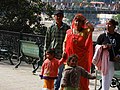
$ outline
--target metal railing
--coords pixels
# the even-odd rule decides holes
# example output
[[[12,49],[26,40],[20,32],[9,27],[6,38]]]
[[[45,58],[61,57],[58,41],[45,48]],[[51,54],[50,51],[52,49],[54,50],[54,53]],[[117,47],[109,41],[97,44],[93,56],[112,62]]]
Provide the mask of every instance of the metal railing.
[[[19,57],[19,44],[20,46],[19,40],[33,41],[42,45],[44,44],[44,36],[42,35],[29,34],[20,32],[16,32],[3,30],[0,30],[0,45],[6,45],[11,46],[11,48],[12,52],[18,55]]]

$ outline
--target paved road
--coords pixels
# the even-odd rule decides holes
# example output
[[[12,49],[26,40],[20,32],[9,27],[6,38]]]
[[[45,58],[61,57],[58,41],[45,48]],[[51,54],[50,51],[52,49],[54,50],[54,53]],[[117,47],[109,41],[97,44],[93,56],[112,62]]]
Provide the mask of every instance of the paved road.
[[[38,70],[36,75],[34,75],[31,73],[32,69],[32,66],[30,65],[25,64],[27,63],[22,62],[20,66],[19,66],[17,70],[16,68],[15,70],[14,65],[10,65],[9,62],[6,61],[2,62],[4,61],[0,61],[0,90],[41,90],[42,84],[43,86],[43,81],[39,78],[38,73],[40,73],[40,67],[39,70]],[[95,90],[94,87],[95,80],[91,80],[93,81],[90,81],[90,90]],[[99,80],[97,84],[97,90],[99,86]],[[109,90],[118,90],[114,88],[112,89]]]

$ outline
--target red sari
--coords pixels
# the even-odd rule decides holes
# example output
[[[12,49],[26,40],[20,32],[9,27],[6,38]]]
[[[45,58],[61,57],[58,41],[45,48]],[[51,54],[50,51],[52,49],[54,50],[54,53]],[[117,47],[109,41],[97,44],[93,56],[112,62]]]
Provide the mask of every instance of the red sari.
[[[90,71],[92,56],[93,51],[92,44],[92,35],[89,31],[88,33],[89,33],[86,39],[84,36],[84,32],[83,31],[83,35],[75,34],[74,35],[72,29],[69,29],[67,32],[66,42],[65,47],[65,49],[67,56],[68,57],[73,54],[76,54],[78,57],[78,65],[84,68],[85,70]],[[80,82],[80,90],[89,90],[88,85],[89,87],[89,80],[83,77],[81,77]]]

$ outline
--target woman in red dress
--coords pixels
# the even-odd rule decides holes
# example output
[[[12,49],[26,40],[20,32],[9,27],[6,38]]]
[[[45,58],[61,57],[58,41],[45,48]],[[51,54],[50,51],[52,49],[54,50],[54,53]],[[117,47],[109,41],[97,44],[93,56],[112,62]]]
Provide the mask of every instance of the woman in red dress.
[[[85,17],[81,14],[78,13],[78,15],[77,13],[73,19],[71,27],[71,29],[67,30],[66,35],[63,46],[63,51],[66,52],[67,56],[68,57],[73,54],[79,55],[78,56],[78,65],[82,67],[89,72],[90,70],[93,51],[92,37],[92,33],[94,29],[93,25],[87,21]],[[89,90],[88,85],[89,87],[89,83],[88,79],[87,79],[83,77],[81,77],[80,82],[80,90]]]

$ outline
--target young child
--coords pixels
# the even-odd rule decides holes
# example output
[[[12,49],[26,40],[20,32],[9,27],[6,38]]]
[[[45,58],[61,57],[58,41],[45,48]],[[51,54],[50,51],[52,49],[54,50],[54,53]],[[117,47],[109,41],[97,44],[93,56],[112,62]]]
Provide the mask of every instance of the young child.
[[[62,58],[59,60],[55,58],[55,50],[54,49],[50,49],[46,51],[46,57],[45,55],[46,58],[42,65],[40,77],[42,78],[40,79],[44,79],[44,83],[43,88],[45,90],[54,90],[54,79],[57,79],[58,71],[59,66],[67,59],[65,58],[66,56],[67,55],[63,54]]]
[[[65,67],[64,72],[63,76],[64,75],[62,79],[61,88],[61,90],[79,90],[80,88],[79,83],[81,75],[82,76],[89,79],[95,79],[96,77],[97,76],[93,76],[84,69],[82,67],[78,66],[77,65],[78,59],[77,55],[74,54],[70,56],[67,61],[67,65]]]

